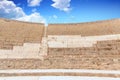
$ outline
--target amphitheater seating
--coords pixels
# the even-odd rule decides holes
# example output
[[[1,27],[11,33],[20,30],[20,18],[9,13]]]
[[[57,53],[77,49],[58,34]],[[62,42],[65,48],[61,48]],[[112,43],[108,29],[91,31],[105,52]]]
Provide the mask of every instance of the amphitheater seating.
[[[83,55],[88,54],[96,54],[97,55],[98,54],[105,55],[106,52],[108,55],[116,55],[114,54],[118,55],[119,53],[119,48],[120,50],[119,46],[119,42],[118,41],[120,40],[107,40],[103,41],[96,41],[98,42],[91,47],[77,47],[77,48],[73,46],[72,48],[68,47],[68,46],[65,48],[49,48],[48,52],[49,50],[49,54],[63,55],[70,54],[70,55],[73,54],[73,55],[76,54],[82,55],[83,53]]]
[[[48,35],[74,35],[89,36],[104,35],[117,34],[119,34],[120,33],[119,28],[120,30],[120,20],[115,19],[115,20],[102,21],[94,22],[85,23],[71,24],[49,24],[48,29]]]
[[[48,59],[51,63],[51,67],[54,68],[62,68],[77,69],[81,68],[85,69],[83,68],[94,69],[107,69],[105,68],[112,69],[118,69],[120,67],[119,63],[120,61],[120,57],[119,59],[120,55],[118,45],[119,44],[119,40],[107,40],[103,41],[96,41],[98,42],[91,47],[84,47],[74,48],[76,47],[70,48],[69,47],[63,48],[49,48],[48,51],[48,56],[44,59]]]
[[[120,61],[119,49],[115,46],[119,45],[116,43],[119,43],[119,40],[111,40],[107,41],[106,40],[104,41],[99,41],[91,47],[67,48],[48,48],[48,55],[43,58],[45,59],[41,61],[39,58],[38,54],[36,54],[38,56],[35,56],[35,55],[36,51],[40,51],[39,50],[39,46],[38,48],[36,44],[33,48],[33,44],[32,44],[24,44],[24,48],[16,47],[13,48],[13,51],[15,51],[15,54],[17,50],[19,50],[17,55],[21,53],[23,54],[21,55],[27,56],[23,59],[14,59],[12,58],[17,56],[12,56],[12,57],[10,61],[6,59],[5,61],[3,57],[2,61],[1,59],[0,62],[3,61],[4,61],[4,63],[2,62],[4,65],[5,66],[1,66],[0,69],[54,69],[52,68],[57,69],[90,69],[117,69],[117,71],[120,67],[119,63]],[[29,50],[30,46],[31,45],[31,46],[35,51],[35,52],[31,52],[34,50]],[[33,59],[26,58],[30,56],[33,56]],[[29,52],[32,55],[28,55]],[[8,55],[6,55],[4,56],[8,57]],[[100,45],[99,47],[96,45]],[[38,50],[35,50],[37,48]],[[21,62],[22,60],[23,62],[23,63]],[[114,45],[115,47],[112,46]],[[10,53],[9,55],[11,55]],[[24,49],[24,52],[23,50]],[[9,63],[11,64],[8,64]]]
[[[47,37],[43,37],[44,31],[44,26],[41,24],[27,23],[15,21],[0,19],[0,65],[0,69],[115,69],[119,70],[120,68],[120,64],[119,66],[120,60],[120,33],[119,28],[120,25],[117,20],[101,22],[92,23],[72,24],[50,24],[47,28]],[[103,28],[98,28],[98,27],[102,27]],[[41,60],[41,56],[42,54],[42,58]]]
[[[43,36],[44,26],[45,25],[41,24],[27,23],[23,22],[8,20],[4,19],[0,19],[0,49],[13,49],[13,46],[21,46],[25,43],[41,43],[42,38]]]

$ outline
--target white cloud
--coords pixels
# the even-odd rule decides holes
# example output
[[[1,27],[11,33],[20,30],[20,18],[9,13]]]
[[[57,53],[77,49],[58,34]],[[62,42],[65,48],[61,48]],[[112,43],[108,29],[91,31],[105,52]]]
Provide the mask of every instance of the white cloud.
[[[0,17],[9,18],[17,18],[21,17],[25,15],[24,10],[23,12],[22,8],[16,6],[13,2],[14,1],[1,0],[0,1]]]
[[[70,5],[71,0],[51,0],[54,2],[51,6],[57,9],[67,12],[71,10]]]
[[[25,13],[21,7],[17,7],[16,4],[15,5],[13,1],[4,0],[0,0],[0,17],[4,18],[13,19],[17,20],[30,22],[41,23],[45,23],[46,25],[46,21],[45,18],[40,15],[40,13],[37,13],[35,9],[34,12],[32,14],[28,15]]]
[[[35,6],[39,6],[42,1],[43,0],[27,0],[28,4],[28,6],[35,7]]]
[[[29,15],[26,15],[15,20],[30,22],[41,23],[46,23],[46,22],[45,18],[40,15],[39,13],[35,12]]]

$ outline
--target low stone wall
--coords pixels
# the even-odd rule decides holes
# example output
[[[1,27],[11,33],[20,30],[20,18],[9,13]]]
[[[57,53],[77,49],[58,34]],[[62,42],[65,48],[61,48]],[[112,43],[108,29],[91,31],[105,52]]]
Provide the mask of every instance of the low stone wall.
[[[39,53],[40,51],[41,44],[39,43],[24,43],[23,46],[14,46],[12,50],[6,50],[0,49],[0,59],[8,58],[12,58],[10,59],[15,58],[40,58],[39,54],[41,53]]]
[[[94,36],[81,37],[80,35],[73,36],[69,35],[71,36],[61,36],[63,35],[59,36],[57,35],[51,36],[53,35],[48,35],[48,46],[51,48],[72,48],[87,47],[91,47],[95,44],[97,44],[97,42],[102,41],[117,40],[119,40],[120,38],[120,34],[115,34],[117,35],[108,35]]]

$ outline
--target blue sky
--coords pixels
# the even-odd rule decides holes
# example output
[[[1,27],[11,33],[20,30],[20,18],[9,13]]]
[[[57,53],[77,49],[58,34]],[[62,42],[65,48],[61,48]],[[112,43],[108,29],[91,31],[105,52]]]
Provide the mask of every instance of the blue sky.
[[[3,18],[14,19],[24,21],[34,22],[45,23],[73,23],[84,22],[88,22],[100,20],[104,20],[116,18],[120,18],[120,0],[0,0],[0,17]]]

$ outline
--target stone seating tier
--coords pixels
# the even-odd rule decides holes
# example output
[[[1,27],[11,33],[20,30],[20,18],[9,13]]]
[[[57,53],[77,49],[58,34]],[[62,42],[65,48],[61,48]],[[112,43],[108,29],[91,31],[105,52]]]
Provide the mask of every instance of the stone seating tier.
[[[43,37],[44,29],[44,24],[31,23],[23,22],[16,21],[3,19],[0,19],[0,49],[13,49],[13,46],[21,46],[25,43],[41,43],[42,37]]]
[[[120,51],[119,49],[105,48],[52,48],[50,49],[49,47],[48,54],[49,55],[54,55],[52,56],[57,55],[64,55],[62,56],[67,55],[87,55],[91,54],[92,55],[119,55],[120,54],[119,50]]]
[[[115,20],[102,21],[94,22],[82,23],[68,24],[49,24],[47,32],[48,30],[48,33],[46,34],[51,35],[74,35],[89,36],[103,35],[118,34],[120,33],[119,28],[120,30],[120,21],[119,19],[115,19]]]
[[[97,57],[97,56],[95,57],[89,56],[89,58],[84,58],[86,57],[81,56],[81,58],[71,57],[65,56],[67,57],[51,57],[44,59],[44,61],[39,60],[41,59],[0,59],[0,69],[54,69],[52,68],[57,69],[100,69],[104,70],[102,69],[109,70],[119,70],[120,67],[119,62],[120,64],[120,59],[118,58],[113,58]]]

